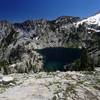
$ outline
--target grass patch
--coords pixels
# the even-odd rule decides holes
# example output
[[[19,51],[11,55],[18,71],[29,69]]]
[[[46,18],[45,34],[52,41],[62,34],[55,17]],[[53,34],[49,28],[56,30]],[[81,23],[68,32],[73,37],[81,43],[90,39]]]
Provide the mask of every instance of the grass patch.
[[[38,79],[41,79],[42,77],[42,75],[39,75],[34,78]]]
[[[84,71],[83,74],[89,75],[93,75],[94,73],[94,71]]]
[[[66,94],[70,92],[73,92],[76,86],[76,85],[71,84],[70,86],[66,87]]]
[[[100,91],[100,86],[94,85],[93,87],[96,89]]]
[[[2,93],[8,88],[10,87],[7,85],[0,85],[0,93]]]
[[[54,85],[58,84],[59,85],[62,83],[58,81],[54,81],[56,82],[50,82],[48,86]]]
[[[99,84],[100,84],[100,79],[96,79],[96,83]]]

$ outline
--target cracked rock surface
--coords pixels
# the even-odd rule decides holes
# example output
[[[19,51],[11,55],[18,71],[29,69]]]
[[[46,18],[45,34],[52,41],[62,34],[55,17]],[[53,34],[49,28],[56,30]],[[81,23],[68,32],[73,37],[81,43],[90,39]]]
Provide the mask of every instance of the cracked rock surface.
[[[14,83],[10,83],[5,85],[5,84],[0,83],[0,100],[100,100],[100,70],[99,68],[95,70],[97,71],[91,72],[69,72],[71,71],[65,72],[58,72],[60,71],[55,72],[51,72],[47,73],[48,72],[42,72],[34,74],[33,73],[27,74],[11,74],[5,77],[13,77],[15,82]]]

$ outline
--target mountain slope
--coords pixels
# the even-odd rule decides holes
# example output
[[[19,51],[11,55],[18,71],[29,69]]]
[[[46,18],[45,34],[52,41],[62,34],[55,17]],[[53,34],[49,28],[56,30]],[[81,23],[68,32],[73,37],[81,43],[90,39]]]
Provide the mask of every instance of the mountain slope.
[[[96,26],[92,28],[96,29],[99,28],[99,13],[98,15],[88,18],[87,17],[88,22],[88,26],[84,24],[83,23],[80,27],[79,22],[80,23],[86,22],[86,20],[79,21],[80,19],[79,17],[67,16],[62,16],[54,20],[50,21],[41,19],[39,20],[28,20],[22,23],[15,23],[13,24],[9,22],[5,21],[0,21],[0,62],[1,66],[3,61],[4,64],[5,60],[8,65],[8,68],[6,68],[10,73],[17,72],[28,72],[32,70],[36,71],[40,71],[43,70],[43,56],[36,52],[36,49],[41,49],[51,47],[58,47],[75,48],[79,48],[79,49],[83,47],[89,48],[91,52],[91,47],[98,49],[98,47],[99,35],[95,32],[90,32],[92,33],[87,32],[88,27],[94,24],[90,24],[91,20],[91,18],[97,18],[95,24],[96,22]],[[75,26],[79,25],[78,27]],[[100,51],[98,50],[97,50],[98,52]],[[97,55],[96,58],[98,58]],[[10,72],[9,70],[10,68]]]
[[[75,23],[76,27],[80,29],[81,28],[84,26],[86,29],[85,33],[87,34],[86,41],[85,40],[85,45],[88,50],[89,53],[94,60],[95,63],[97,63],[97,66],[100,66],[100,65],[98,65],[99,62],[97,61],[100,61],[100,13],[98,13],[92,16],[77,22],[76,21],[76,25]],[[83,29],[84,31],[84,28]]]

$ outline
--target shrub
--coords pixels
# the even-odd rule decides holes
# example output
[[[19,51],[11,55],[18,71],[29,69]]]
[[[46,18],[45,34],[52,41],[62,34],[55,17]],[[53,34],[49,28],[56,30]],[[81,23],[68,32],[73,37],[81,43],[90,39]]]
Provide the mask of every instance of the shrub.
[[[88,52],[86,48],[83,48],[81,54],[80,59],[77,60],[73,62],[72,67],[71,65],[71,70],[78,71],[93,71],[94,69],[94,61],[88,54]]]
[[[9,72],[9,70],[8,65],[9,65],[8,61],[5,60],[1,60],[0,63],[0,70],[3,69],[3,74],[8,74]]]
[[[80,66],[80,70],[85,70],[90,71],[94,70],[94,62],[92,58],[88,55],[88,52],[86,48],[83,48],[82,51],[80,60],[81,64]]]

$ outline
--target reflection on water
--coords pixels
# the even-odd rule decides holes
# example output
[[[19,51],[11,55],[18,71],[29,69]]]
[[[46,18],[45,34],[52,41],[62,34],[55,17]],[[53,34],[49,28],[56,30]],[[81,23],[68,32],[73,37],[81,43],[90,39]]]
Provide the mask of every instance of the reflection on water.
[[[56,47],[54,48],[50,48],[38,49],[37,52],[39,52],[42,56],[43,54],[44,65],[44,69],[47,71],[56,71],[57,70],[64,71],[64,65],[67,64],[71,63],[79,58],[80,58],[81,50],[80,49],[72,48],[66,48],[60,47]]]

